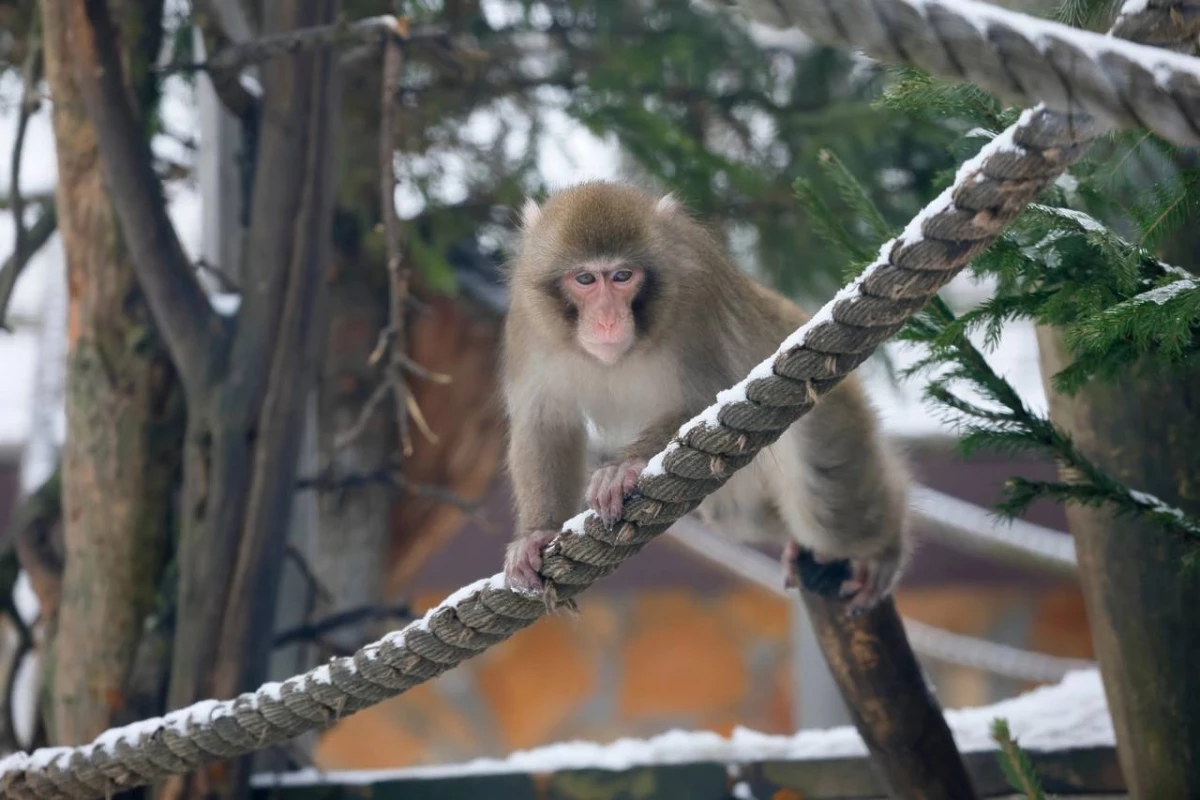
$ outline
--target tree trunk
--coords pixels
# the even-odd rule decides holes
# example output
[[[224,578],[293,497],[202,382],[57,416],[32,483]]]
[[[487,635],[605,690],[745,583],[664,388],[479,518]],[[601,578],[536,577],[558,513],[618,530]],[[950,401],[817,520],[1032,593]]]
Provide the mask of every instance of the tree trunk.
[[[1200,627],[1196,617],[1200,602],[1200,570],[1188,568],[1184,560],[1200,551],[1197,544],[1152,524],[1112,516],[1109,509],[1068,506],[1067,513],[1080,564],[1080,573],[1095,647],[1116,732],[1121,765],[1131,797],[1148,800],[1200,797],[1200,685],[1196,680],[1200,650]],[[1083,454],[1131,488],[1146,491],[1196,516],[1200,510],[1200,373],[1180,376],[1129,374],[1114,382],[1093,381],[1072,398],[1053,392],[1048,379],[1071,361],[1059,331],[1046,328],[1037,331],[1052,420],[1069,433]]]
[[[212,383],[189,393],[189,421],[177,623],[170,690],[170,707],[179,707],[207,697],[233,697],[265,680],[290,517],[307,392],[314,375],[317,346],[325,337],[325,277],[329,269],[335,164],[333,136],[340,97],[335,51],[313,51],[277,59],[263,64],[263,103],[241,311],[232,345],[221,357],[222,369]],[[167,792],[230,797],[246,791],[248,758],[231,765],[214,765],[194,776],[173,781]],[[329,24],[337,19],[338,3],[332,0],[267,4],[264,33]]]
[[[335,445],[336,437],[354,424],[380,377],[367,363],[379,332],[387,323],[387,291],[372,287],[367,273],[372,269],[359,258],[344,254],[339,258],[338,272],[331,286],[330,329],[318,389],[319,464],[333,477],[367,474],[385,467],[398,454],[392,402],[379,406],[359,439],[340,448]],[[322,615],[382,602],[390,528],[389,512],[393,501],[393,489],[384,483],[368,483],[341,490],[319,492],[317,545],[313,568],[330,597],[322,609]],[[330,632],[327,640],[343,648],[356,649],[379,627],[377,623],[365,622]]]
[[[317,344],[324,336],[323,279],[329,265],[335,165],[334,127],[339,103],[338,53],[327,50],[294,53],[268,61],[262,68],[261,124],[248,238],[246,273],[236,320],[219,318],[205,296],[168,217],[138,116],[138,97],[124,88],[120,36],[107,0],[63,2],[74,78],[102,154],[105,193],[111,198],[138,277],[186,390],[188,421],[183,460],[184,482],[178,562],[178,594],[169,691],[171,706],[179,707],[210,696],[229,698],[263,681],[267,666],[293,497],[306,396],[312,381]],[[166,782],[167,795],[243,796],[248,789],[247,759]],[[339,16],[338,0],[288,1],[265,5],[265,34],[333,23]]]
[[[168,548],[173,490],[177,484],[183,423],[182,398],[177,378],[140,291],[111,200],[103,183],[95,130],[84,109],[69,61],[78,56],[68,41],[73,20],[69,0],[41,0],[47,75],[51,90],[58,165],[57,205],[67,260],[70,297],[66,444],[63,459],[65,570],[59,614],[51,699],[52,740],[61,745],[83,744],[111,725],[124,704],[126,685],[145,618],[154,601]],[[126,35],[121,43],[130,93],[145,98],[151,90],[148,74],[161,34],[162,1],[114,3],[114,16]]]

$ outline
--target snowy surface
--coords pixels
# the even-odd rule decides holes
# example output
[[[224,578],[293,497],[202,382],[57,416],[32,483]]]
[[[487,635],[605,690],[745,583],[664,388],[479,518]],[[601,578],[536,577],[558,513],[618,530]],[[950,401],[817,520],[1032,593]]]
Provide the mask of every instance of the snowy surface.
[[[864,744],[853,726],[821,730],[805,730],[793,735],[769,735],[738,727],[728,738],[711,732],[674,730],[648,739],[622,739],[606,744],[578,741],[560,743],[536,749],[515,752],[503,759],[478,759],[471,762],[391,770],[353,771],[324,771],[309,769],[280,775],[260,774],[254,780],[256,786],[324,784],[370,784],[389,780],[586,769],[623,770],[644,765],[715,762],[731,765],[769,760],[808,760],[868,755]],[[1114,733],[1098,671],[1087,670],[1070,673],[1060,682],[993,705],[946,711],[946,718],[961,752],[974,752],[995,750],[989,733],[993,719],[1007,719],[1013,735],[1025,749],[1036,751],[1114,745]]]

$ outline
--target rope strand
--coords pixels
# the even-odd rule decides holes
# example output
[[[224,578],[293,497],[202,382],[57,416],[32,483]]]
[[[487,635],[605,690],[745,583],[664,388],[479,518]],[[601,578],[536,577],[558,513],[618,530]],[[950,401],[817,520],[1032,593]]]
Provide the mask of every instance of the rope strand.
[[[727,5],[739,5],[748,16],[769,25],[797,27],[824,44],[858,48],[883,62],[916,66],[939,78],[974,83],[1014,105],[1031,106],[1044,102],[1047,108],[1074,115],[1089,115],[1100,125],[1115,128],[1145,128],[1178,145],[1200,145],[1200,58],[1147,45],[1162,43],[1180,49],[1194,47],[1200,22],[1195,5],[1175,0],[1150,0],[1145,4],[1128,4],[1109,35],[1094,33],[974,0],[722,0]],[[1145,37],[1148,44],[1136,44],[1126,39]]]

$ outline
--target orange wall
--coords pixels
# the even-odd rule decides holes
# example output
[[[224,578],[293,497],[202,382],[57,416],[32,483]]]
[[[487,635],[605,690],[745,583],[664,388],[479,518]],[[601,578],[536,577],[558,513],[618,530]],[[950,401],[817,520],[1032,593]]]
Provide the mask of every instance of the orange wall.
[[[736,724],[769,733],[789,733],[793,730],[789,602],[760,589],[747,586],[708,597],[687,589],[650,590],[580,598],[581,615],[549,617],[456,669],[393,700],[347,718],[324,736],[316,751],[318,766],[327,769],[384,768],[502,756],[509,752],[571,739],[608,741],[625,736],[646,737],[674,728],[707,729],[728,734]],[[1025,604],[1033,619],[1027,646],[1060,656],[1090,657],[1091,649],[1078,591],[1073,588],[1047,590],[939,588],[904,591],[898,599],[902,614],[957,632],[985,636],[1001,618]],[[931,665],[942,702],[948,707],[990,703],[988,679],[977,671]],[[442,600],[443,592],[419,598],[421,609]]]

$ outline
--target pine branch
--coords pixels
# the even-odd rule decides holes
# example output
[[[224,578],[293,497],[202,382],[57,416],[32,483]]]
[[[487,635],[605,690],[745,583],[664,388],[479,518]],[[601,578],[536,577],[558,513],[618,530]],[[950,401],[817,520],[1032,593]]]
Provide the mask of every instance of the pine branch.
[[[173,63],[160,68],[161,72],[186,74],[201,71],[214,73],[239,71],[250,65],[300,52],[322,48],[377,44],[393,37],[405,42],[445,41],[449,34],[441,26],[423,26],[411,28],[406,18],[383,15],[349,22],[342,21],[332,25],[308,28],[275,34],[248,41],[229,44],[223,47],[210,58],[201,62]]]
[[[1045,800],[1045,795],[1030,758],[1012,737],[1006,721],[998,718],[993,721],[992,730],[992,737],[1000,747],[997,760],[1009,783],[1013,788],[1023,793],[1028,800]]]
[[[972,84],[953,84],[934,79],[921,70],[911,67],[892,67],[887,70],[893,81],[883,93],[877,103],[879,107],[907,114],[921,114],[940,121],[956,118],[992,131],[1004,130],[1015,118],[1011,110],[1006,112],[994,96]]]
[[[808,179],[796,179],[794,187],[800,203],[807,213],[809,225],[817,236],[853,264],[867,264],[874,256],[875,251],[866,246],[849,232],[838,217],[824,201],[821,194]]]
[[[810,227],[819,237],[844,256],[847,263],[844,278],[854,277],[873,258],[879,247],[896,233],[895,228],[889,224],[862,184],[833,152],[823,148],[818,155],[818,164],[834,186],[858,224],[859,230],[851,230],[824,200],[822,194],[811,181],[797,178],[794,188],[802,205],[808,213]]]
[[[1153,354],[1157,362],[1175,366],[1192,364],[1196,360],[1200,330],[1200,280],[1192,278],[1168,280],[1067,329],[1065,339],[1075,358],[1074,362],[1052,378],[1056,388],[1064,391],[1075,391],[1092,376],[1113,377],[1125,366],[1148,354]]]
[[[818,163],[835,184],[841,196],[858,220],[866,224],[871,235],[866,241],[862,241],[861,245],[872,252],[876,251],[883,243],[894,235],[896,231],[885,219],[862,185],[831,150],[823,149],[818,155]]]
[[[1056,460],[1074,480],[1058,482],[1039,482],[1016,477],[1008,481],[996,510],[1009,518],[1021,515],[1035,500],[1043,497],[1086,505],[1109,504],[1118,513],[1134,515],[1156,523],[1173,532],[1200,539],[1200,521],[1157,498],[1126,486],[1090,461],[1077,448],[1071,438],[1048,419],[1031,411],[1008,381],[994,371],[980,350],[970,341],[954,312],[937,296],[906,330],[905,339],[930,347],[932,356],[923,362],[925,368],[941,366],[947,369],[926,388],[926,397],[955,415],[961,434],[959,446],[964,455],[982,449],[1004,452],[1036,451]],[[963,398],[948,387],[951,382],[965,382],[999,408],[990,409]]]

